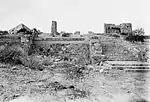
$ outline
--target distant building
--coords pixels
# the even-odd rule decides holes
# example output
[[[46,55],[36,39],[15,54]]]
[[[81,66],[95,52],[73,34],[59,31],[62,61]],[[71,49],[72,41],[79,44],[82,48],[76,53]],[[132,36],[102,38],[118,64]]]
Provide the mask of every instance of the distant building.
[[[18,26],[14,27],[14,28],[9,30],[9,34],[18,34],[22,32],[25,33],[30,33],[31,31],[32,30],[23,24],[19,24]]]
[[[54,37],[59,36],[59,33],[57,31],[57,22],[56,21],[52,21],[51,30],[51,36]]]
[[[123,23],[119,25],[111,24],[106,24],[105,22],[104,27],[104,33],[111,34],[111,33],[115,33],[125,35],[131,34],[132,32],[132,24],[130,23]]]

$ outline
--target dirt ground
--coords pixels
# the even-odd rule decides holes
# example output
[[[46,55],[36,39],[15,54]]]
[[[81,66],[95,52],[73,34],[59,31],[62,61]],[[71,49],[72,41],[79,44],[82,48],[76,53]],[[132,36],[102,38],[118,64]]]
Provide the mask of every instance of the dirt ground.
[[[83,77],[78,79],[69,79],[67,74],[63,71],[67,69],[65,69],[55,68],[57,69],[48,68],[42,71],[40,71],[32,70],[23,66],[16,66],[14,67],[1,64],[0,73],[0,101],[3,102],[8,102],[6,101],[13,102],[128,102],[128,100],[135,99],[140,99],[144,98],[148,99],[148,90],[150,89],[141,90],[137,90],[139,86],[134,84],[142,84],[139,89],[140,89],[142,85],[144,89],[149,87],[144,85],[149,82],[146,80],[142,80],[142,79],[139,81],[134,78],[130,77],[126,75],[127,73],[123,71],[116,70],[112,70],[106,73],[100,73],[98,70],[94,71],[85,72]]]

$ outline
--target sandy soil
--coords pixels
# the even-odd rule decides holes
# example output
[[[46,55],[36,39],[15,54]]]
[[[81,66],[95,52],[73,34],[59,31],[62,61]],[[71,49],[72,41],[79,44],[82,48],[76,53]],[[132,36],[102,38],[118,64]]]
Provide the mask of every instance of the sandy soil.
[[[61,71],[66,69],[46,69],[42,71],[37,71],[21,66],[11,67],[13,66],[6,67],[5,65],[1,65],[0,72],[0,96],[1,102],[5,101],[14,102],[128,102],[128,100],[135,99],[147,98],[148,100],[148,90],[142,90],[142,92],[137,91],[135,85],[135,79],[128,77],[124,71],[117,71],[115,70],[108,73],[101,73],[97,71],[92,71],[87,74],[84,74],[84,78],[77,80],[73,80],[65,78],[69,75],[67,75]],[[52,84],[52,83],[57,82],[55,81],[59,82],[60,86],[62,86],[66,88],[55,89],[56,85],[54,88]],[[137,83],[145,85],[146,81],[144,79],[143,81],[137,82],[136,81],[136,85]],[[83,95],[82,90],[84,91],[86,95],[85,96],[79,95],[82,94]],[[79,94],[75,97],[75,92]],[[69,88],[70,86],[74,86],[74,88]],[[148,88],[147,86],[143,86],[144,88]],[[81,91],[76,91],[76,90],[80,90]]]

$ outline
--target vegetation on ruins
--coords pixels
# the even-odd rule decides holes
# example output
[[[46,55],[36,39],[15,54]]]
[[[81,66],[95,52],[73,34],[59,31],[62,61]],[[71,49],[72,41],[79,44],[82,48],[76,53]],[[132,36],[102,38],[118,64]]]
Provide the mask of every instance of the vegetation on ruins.
[[[23,64],[23,60],[25,55],[25,53],[20,47],[15,44],[16,45],[10,45],[4,48],[4,49],[0,51],[0,60],[3,62],[8,63]]]
[[[19,36],[16,34],[21,34],[23,42],[20,43],[22,44],[13,44],[12,46],[8,44],[6,44],[6,46],[2,46],[0,47],[5,49],[1,50],[0,60],[3,62],[9,62],[17,64],[22,64],[29,67],[33,69],[37,69],[41,70],[45,68],[44,66],[54,65],[53,64],[53,63],[57,63],[59,62],[66,61],[70,62],[75,65],[83,65],[83,66],[91,63],[90,54],[90,45],[88,44],[83,43],[69,44],[59,44],[61,43],[47,45],[45,44],[36,46],[36,44],[31,44],[31,48],[29,43],[31,41],[40,34],[42,34],[43,33],[35,28],[31,30],[23,24],[21,24],[17,26],[17,27],[10,30],[10,34],[14,34],[14,35]],[[101,55],[105,55],[103,59],[102,56],[98,57],[93,57],[95,63],[100,63],[101,61],[112,60],[116,60],[120,59],[125,60],[130,59],[130,60],[134,59],[141,61],[147,61],[147,51],[143,51],[140,49],[135,52],[126,44],[129,43],[124,40],[125,41],[121,41],[120,36],[122,36],[116,33],[110,33],[109,36],[103,35],[99,35],[98,39],[101,38],[100,41],[100,45],[102,48]],[[144,42],[144,31],[141,27],[140,29],[136,29],[132,31],[132,34],[130,34],[126,35],[125,39],[132,42],[139,42]],[[60,35],[55,34],[59,32],[57,32],[57,24],[56,21],[53,25],[52,29],[52,33],[57,35],[58,38],[58,36],[65,37],[69,37],[72,35],[71,33],[61,32]],[[126,25],[122,24],[123,25],[117,26],[122,32],[125,32],[132,30],[125,27],[129,25],[131,26],[131,24]],[[6,31],[0,31],[0,34],[4,35],[8,33],[9,36],[9,33]],[[114,31],[110,29],[105,29],[110,31]],[[29,48],[28,52],[24,51]],[[28,40],[29,42],[25,42],[23,41]],[[4,41],[0,43],[3,45]],[[80,34],[80,31],[76,33]],[[127,55],[126,51],[127,52],[129,53]],[[132,43],[128,44],[132,45]],[[92,40],[92,39],[93,38],[89,39]],[[104,40],[104,41],[101,40],[105,39]],[[134,57],[137,56],[137,58]],[[106,25],[109,26],[111,25]],[[93,32],[88,32],[91,33]]]
[[[136,29],[132,31],[132,34],[129,34],[125,39],[132,42],[144,42],[145,37],[144,36],[145,33],[143,28],[138,28],[140,29]]]
[[[70,37],[72,34],[73,33],[61,32],[61,36],[64,37]]]
[[[70,33],[60,33],[63,35],[59,35],[56,29],[56,24],[55,22],[52,32],[54,36],[50,36],[52,40],[46,39],[34,39],[34,38],[43,33],[35,28],[31,30],[26,31],[26,29],[16,29],[16,34],[12,33],[11,35],[21,37],[21,42],[12,42],[12,38],[8,39],[9,36],[0,35],[1,40],[0,45],[0,64],[1,70],[0,77],[1,81],[0,88],[0,93],[5,100],[14,99],[27,93],[30,95],[48,93],[49,95],[53,95],[61,97],[62,96],[71,100],[75,99],[90,98],[90,95],[102,95],[100,96],[107,95],[112,98],[113,90],[109,90],[109,88],[118,89],[117,84],[120,88],[125,89],[125,86],[121,86],[124,82],[125,78],[122,78],[122,75],[126,75],[125,71],[121,70],[113,69],[109,69],[101,62],[110,61],[116,61],[118,60],[129,61],[133,60],[146,62],[149,59],[147,55],[149,51],[144,45],[136,43],[131,43],[135,40],[137,43],[139,40],[133,37],[138,36],[143,36],[144,34],[142,29],[138,29],[138,31],[133,31],[132,37],[135,39],[121,39],[121,35],[114,33],[108,35],[106,34],[101,34],[97,35],[92,32],[88,38],[88,42],[83,42],[84,36],[77,36],[72,39],[73,37],[72,35],[71,39],[65,37],[70,37]],[[122,80],[113,86],[112,87],[113,80]],[[134,91],[131,82],[131,80],[127,86],[131,86],[131,90]],[[128,89],[124,90],[129,93],[132,92]],[[76,31],[77,35],[80,33]],[[39,43],[35,43],[36,40]],[[31,41],[31,47],[29,41]],[[132,78],[129,75],[128,78]],[[66,40],[63,42],[64,39],[68,39]]]

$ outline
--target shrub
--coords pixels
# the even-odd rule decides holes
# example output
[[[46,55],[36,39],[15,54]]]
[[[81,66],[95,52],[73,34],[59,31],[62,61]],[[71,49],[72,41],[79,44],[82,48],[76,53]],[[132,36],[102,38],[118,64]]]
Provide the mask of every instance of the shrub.
[[[32,69],[37,70],[43,71],[42,70],[46,68],[44,67],[42,59],[36,56],[29,56],[28,59],[27,64],[29,65],[26,65]]]
[[[144,42],[144,36],[140,35],[142,36],[136,35],[129,35],[124,39],[129,41],[132,42]]]
[[[8,46],[3,50],[0,52],[0,61],[5,63],[9,63],[14,65],[18,64],[22,64],[23,65],[32,68],[30,69],[34,69],[43,70],[44,68],[44,67],[41,62],[42,62],[39,58],[31,56],[30,57],[28,56],[27,55],[21,47],[17,45],[10,45]]]
[[[20,50],[18,50],[14,48],[15,49],[11,48],[6,48],[0,52],[0,59],[2,62],[14,64],[24,64],[24,61],[23,61],[25,58],[25,54]]]
[[[66,75],[66,79],[73,80],[77,80],[77,81],[84,78],[85,72],[84,74],[85,67],[73,66],[74,67],[66,68],[65,71]]]
[[[130,34],[124,39],[129,41],[132,42],[144,42],[145,37],[144,36],[145,33],[143,28],[139,28],[141,29],[136,29],[132,31],[132,34]]]

